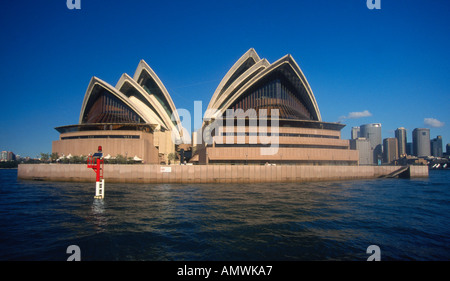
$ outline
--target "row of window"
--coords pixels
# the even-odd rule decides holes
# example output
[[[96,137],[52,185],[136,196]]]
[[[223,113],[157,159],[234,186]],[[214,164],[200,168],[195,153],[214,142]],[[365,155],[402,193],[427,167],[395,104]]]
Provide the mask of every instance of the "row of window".
[[[290,148],[309,148],[328,149],[345,149],[345,150],[349,149],[348,146],[343,146],[323,145],[319,145],[299,144],[280,144],[276,145],[272,144],[215,144],[215,147],[226,147],[230,148],[243,147],[249,147],[247,148],[255,147],[259,147],[257,148],[264,147],[269,147]]]
[[[324,135],[308,134],[304,134],[284,133],[267,133],[268,138],[269,137],[273,136],[274,137],[299,137],[318,138],[339,139],[339,137],[337,136]],[[223,132],[222,131],[221,136],[260,136],[261,134],[262,133],[252,132]]]
[[[137,114],[121,101],[116,97],[104,90],[101,94],[91,107],[86,117],[86,123],[141,123],[141,119]]]
[[[85,135],[83,136],[73,136],[61,137],[62,140],[75,139],[118,139],[140,139],[140,136],[138,135]]]
[[[279,117],[286,119],[295,119],[312,120],[313,117],[307,108],[290,87],[284,83],[282,83],[280,79],[274,79],[246,95],[245,95],[234,103],[230,108],[235,110],[240,109],[246,110],[250,109],[279,109]],[[268,110],[268,114],[271,112]]]

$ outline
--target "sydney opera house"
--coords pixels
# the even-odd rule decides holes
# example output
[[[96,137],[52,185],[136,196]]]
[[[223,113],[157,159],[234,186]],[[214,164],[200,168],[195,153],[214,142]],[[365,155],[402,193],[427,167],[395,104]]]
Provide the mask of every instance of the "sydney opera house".
[[[349,149],[349,141],[341,139],[341,130],[346,125],[322,121],[318,105],[311,88],[300,68],[291,55],[287,55],[272,63],[260,58],[254,49],[250,49],[235,63],[224,77],[213,94],[205,113],[202,129],[194,134],[192,146],[195,153],[190,162],[196,164],[293,164],[320,165],[358,165],[358,151]],[[53,142],[52,151],[62,155],[86,155],[95,151],[98,145],[102,145],[105,153],[114,156],[118,154],[139,159],[146,163],[168,163],[168,154],[177,152],[180,148],[179,143],[191,138],[182,135],[183,131],[174,103],[164,85],[155,73],[145,62],[141,60],[133,77],[123,74],[115,87],[95,77],[91,79],[83,100],[78,124],[55,128],[60,132],[60,139]]]
[[[122,75],[115,87],[96,77],[92,78],[86,91],[82,105],[78,124],[59,127],[55,128],[60,134],[60,139],[53,142],[52,151],[65,156],[72,155],[88,155],[97,151],[98,146],[102,146],[106,157],[113,157],[120,155],[140,160],[146,163],[167,163],[169,153],[175,153],[176,146],[172,140],[182,139],[177,128],[181,128],[181,123],[173,102],[163,83],[145,61],[141,60],[132,78],[126,74]]]

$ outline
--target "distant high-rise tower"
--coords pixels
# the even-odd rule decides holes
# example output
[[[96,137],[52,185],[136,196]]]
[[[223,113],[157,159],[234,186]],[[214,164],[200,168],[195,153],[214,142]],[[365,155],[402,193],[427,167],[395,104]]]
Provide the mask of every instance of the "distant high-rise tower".
[[[398,159],[398,149],[397,138],[387,138],[383,140],[383,150],[384,148],[383,155],[383,159],[385,163],[391,163],[396,159]]]
[[[407,142],[407,133],[405,128],[403,127],[401,127],[395,130],[395,138],[397,139],[398,145],[398,154],[400,157],[407,154],[406,150]]]
[[[373,163],[373,152],[370,148],[371,146],[369,140],[365,138],[358,138],[356,139],[351,139],[350,142],[350,149],[359,151],[359,165],[372,165]]]
[[[7,160],[8,161],[15,161],[16,159],[16,157],[14,153],[10,151],[8,151]]]
[[[360,127],[352,127],[351,132],[351,139],[356,139],[360,137]]]
[[[413,152],[415,156],[420,157],[430,156],[430,129],[426,128],[418,128],[414,129],[412,134],[413,140]]]
[[[442,157],[443,155],[443,151],[442,136],[437,136],[436,138],[431,140],[430,145],[431,151],[431,155],[437,157]]]
[[[412,142],[408,142],[406,145],[406,154],[409,155],[413,155],[413,153]]]
[[[374,123],[370,124],[360,125],[360,136],[368,139],[370,143],[372,151],[373,151],[373,161],[376,165],[378,162],[378,160],[380,160],[382,156],[382,145],[381,128],[381,124],[379,123]]]
[[[7,161],[8,152],[6,151],[2,151],[0,155],[0,161]]]

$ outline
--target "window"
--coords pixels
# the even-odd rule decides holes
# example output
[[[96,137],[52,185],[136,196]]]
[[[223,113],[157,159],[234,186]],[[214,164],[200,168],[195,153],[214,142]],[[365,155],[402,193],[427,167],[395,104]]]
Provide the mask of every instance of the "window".
[[[115,96],[104,89],[98,96],[96,100],[90,105],[89,110],[84,118],[84,123],[140,123],[144,121],[128,106]]]
[[[284,79],[276,77],[269,78],[257,87],[250,90],[239,98],[230,108],[235,110],[240,109],[246,111],[253,108],[258,114],[260,109],[267,109],[268,116],[270,116],[270,109],[279,109],[279,118],[288,119],[313,120],[313,117],[307,107],[296,92],[297,90],[292,86]]]

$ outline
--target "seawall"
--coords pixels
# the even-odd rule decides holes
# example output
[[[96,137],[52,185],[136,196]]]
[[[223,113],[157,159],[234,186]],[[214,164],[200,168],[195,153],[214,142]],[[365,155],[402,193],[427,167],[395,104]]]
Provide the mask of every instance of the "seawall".
[[[251,183],[274,182],[298,182],[367,179],[376,178],[388,175],[402,167],[400,166],[322,166],[288,165],[272,166],[250,165],[153,165],[149,164],[135,165],[118,165],[113,164],[104,166],[104,176],[105,182],[142,183]],[[62,181],[95,182],[95,174],[93,170],[87,168],[86,164],[20,164],[18,168],[18,178],[32,180]],[[420,177],[428,177],[428,166],[411,166],[408,174],[411,178]]]

